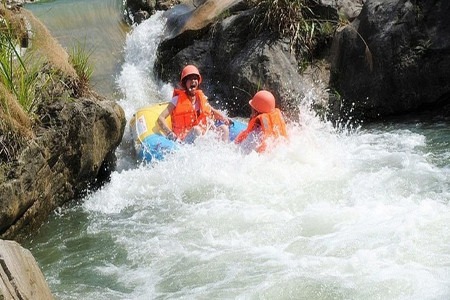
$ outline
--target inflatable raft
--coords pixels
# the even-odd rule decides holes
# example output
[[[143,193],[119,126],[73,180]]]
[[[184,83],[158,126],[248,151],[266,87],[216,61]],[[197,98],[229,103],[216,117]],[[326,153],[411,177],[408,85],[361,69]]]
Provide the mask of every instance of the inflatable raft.
[[[182,143],[175,142],[168,139],[164,134],[157,122],[157,120],[162,111],[167,107],[168,102],[154,105],[140,109],[135,113],[130,121],[130,127],[133,137],[136,154],[143,160],[149,162],[153,160],[162,160],[166,154],[175,151],[178,147],[182,146]],[[247,125],[239,121],[233,121],[235,122],[230,127],[230,141],[233,141],[235,138],[241,131],[246,129]],[[170,128],[171,126],[170,115],[166,120]]]

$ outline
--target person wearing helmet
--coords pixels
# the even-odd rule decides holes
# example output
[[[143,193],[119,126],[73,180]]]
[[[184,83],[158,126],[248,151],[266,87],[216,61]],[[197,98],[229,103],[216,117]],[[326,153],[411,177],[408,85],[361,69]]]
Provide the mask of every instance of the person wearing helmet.
[[[197,68],[193,65],[188,65],[182,69],[179,83],[182,89],[175,89],[173,93],[173,97],[167,108],[163,110],[158,118],[158,123],[167,137],[171,140],[180,140],[191,144],[197,137],[205,132],[212,120],[216,120],[222,122],[217,124],[217,128],[221,134],[223,140],[228,142],[229,136],[229,130],[228,126],[232,123],[232,120],[223,115],[221,112],[213,108],[208,102],[207,98],[199,88],[202,78]],[[170,115],[171,117],[172,129],[167,125],[166,118]]]
[[[249,102],[252,111],[248,125],[246,130],[242,131],[235,139],[235,144],[242,144],[244,149],[251,150],[255,149],[258,152],[262,152],[266,150],[267,146],[267,141],[270,139],[275,139],[281,137],[288,138],[286,130],[286,125],[279,109],[275,107],[275,97],[268,91],[262,90],[257,92]]]

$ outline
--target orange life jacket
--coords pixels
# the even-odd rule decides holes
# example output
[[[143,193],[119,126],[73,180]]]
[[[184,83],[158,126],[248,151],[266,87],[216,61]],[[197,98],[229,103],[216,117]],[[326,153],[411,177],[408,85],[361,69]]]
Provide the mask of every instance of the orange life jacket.
[[[211,115],[211,108],[207,102],[207,98],[201,90],[196,90],[195,95],[197,101],[199,101],[200,113],[197,115],[195,108],[185,91],[178,89],[174,89],[173,97],[178,96],[178,101],[171,115],[172,129],[177,137],[183,140],[188,132],[196,125],[202,125],[206,128],[207,117]]]
[[[256,150],[258,152],[262,152],[266,149],[267,145],[267,140],[270,138],[274,138],[283,137],[288,138],[285,123],[283,118],[279,109],[275,108],[273,112],[267,113],[263,113],[251,119],[248,124],[247,129],[241,132],[235,139],[235,143],[240,143],[244,141],[253,130],[257,129],[259,124],[262,131],[262,136],[261,143]]]

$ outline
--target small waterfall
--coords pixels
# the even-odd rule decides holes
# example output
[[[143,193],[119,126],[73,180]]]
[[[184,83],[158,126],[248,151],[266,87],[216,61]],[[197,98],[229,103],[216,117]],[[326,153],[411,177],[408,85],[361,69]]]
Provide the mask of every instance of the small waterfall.
[[[124,98],[119,102],[123,106],[128,118],[138,109],[152,104],[170,100],[171,93],[173,88],[168,84],[158,81],[153,73],[153,69],[156,58],[157,47],[162,36],[166,20],[161,10],[147,20],[143,22],[132,31],[127,37],[124,52],[124,62],[116,82]]]

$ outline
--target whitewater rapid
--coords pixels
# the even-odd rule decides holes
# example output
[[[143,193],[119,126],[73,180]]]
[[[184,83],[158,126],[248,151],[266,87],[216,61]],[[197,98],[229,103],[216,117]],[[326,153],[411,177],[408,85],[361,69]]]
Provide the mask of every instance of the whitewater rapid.
[[[424,124],[382,125],[356,130],[337,130],[302,108],[302,123],[288,123],[290,142],[267,154],[242,154],[235,145],[220,142],[212,136],[201,137],[194,145],[187,145],[165,159],[151,164],[140,164],[132,154],[131,135],[127,127],[118,155],[118,167],[104,187],[90,194],[78,204],[55,215],[49,226],[59,224],[58,228],[44,229],[41,235],[51,235],[50,240],[36,239],[33,252],[40,261],[52,289],[59,299],[414,299],[450,299],[450,167],[448,122],[431,128]],[[165,21],[161,12],[128,33],[124,53],[124,61],[116,82],[123,98],[119,100],[129,121],[135,110],[147,105],[169,100],[173,86],[155,79],[153,68],[157,45],[164,31]]]

